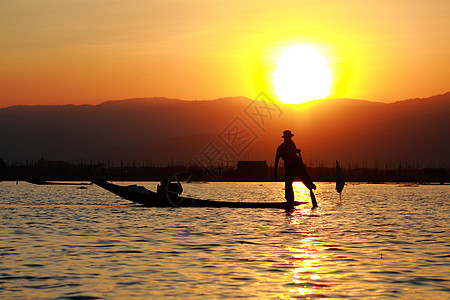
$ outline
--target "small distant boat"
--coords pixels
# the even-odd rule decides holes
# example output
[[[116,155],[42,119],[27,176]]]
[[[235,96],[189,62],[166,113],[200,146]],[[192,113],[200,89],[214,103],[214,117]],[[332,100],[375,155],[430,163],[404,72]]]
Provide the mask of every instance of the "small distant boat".
[[[92,182],[100,187],[113,193],[123,198],[148,207],[217,207],[240,208],[267,208],[290,209],[294,208],[296,206],[305,204],[308,202],[296,202],[289,204],[286,202],[242,202],[224,201],[204,200],[180,196],[182,190],[181,185],[177,186],[176,183],[165,182],[163,181],[158,187],[158,192],[154,192],[149,190],[144,187],[135,185],[123,186],[110,183],[106,181],[98,180],[93,180]]]

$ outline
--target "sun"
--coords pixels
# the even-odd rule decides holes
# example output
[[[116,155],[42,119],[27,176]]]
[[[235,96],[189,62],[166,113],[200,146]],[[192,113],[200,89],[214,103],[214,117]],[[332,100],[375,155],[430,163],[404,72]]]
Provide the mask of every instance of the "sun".
[[[300,104],[309,101],[325,98],[330,92],[332,78],[330,69],[328,67],[326,58],[320,54],[317,48],[305,45],[294,45],[284,50],[282,54],[277,60],[277,68],[273,75],[273,85],[275,93],[280,100],[286,104]]]

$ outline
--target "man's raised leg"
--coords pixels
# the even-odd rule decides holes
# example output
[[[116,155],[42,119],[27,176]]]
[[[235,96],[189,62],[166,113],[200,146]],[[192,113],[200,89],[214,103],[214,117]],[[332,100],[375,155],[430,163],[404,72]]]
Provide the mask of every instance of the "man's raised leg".
[[[312,189],[310,189],[310,195],[311,199],[313,208],[314,208],[318,207],[314,193]]]

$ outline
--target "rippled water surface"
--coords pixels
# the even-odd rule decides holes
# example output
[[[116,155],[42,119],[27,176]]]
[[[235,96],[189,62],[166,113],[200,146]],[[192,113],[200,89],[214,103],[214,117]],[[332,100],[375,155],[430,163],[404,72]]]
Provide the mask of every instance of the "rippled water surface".
[[[0,298],[5,299],[58,299],[191,298],[266,298],[435,299],[450,299],[450,186],[366,185],[349,185],[344,188],[343,205],[337,205],[339,198],[332,184],[318,184],[317,197],[319,208],[311,211],[311,204],[299,207],[293,212],[277,209],[193,208],[147,208],[135,205],[95,186],[82,189],[75,186],[39,186],[26,183],[0,182]],[[246,201],[283,201],[283,183],[194,183],[184,185],[186,194],[206,199]],[[296,200],[309,201],[307,191],[300,184],[296,188]],[[156,183],[141,183],[151,189],[156,189]]]

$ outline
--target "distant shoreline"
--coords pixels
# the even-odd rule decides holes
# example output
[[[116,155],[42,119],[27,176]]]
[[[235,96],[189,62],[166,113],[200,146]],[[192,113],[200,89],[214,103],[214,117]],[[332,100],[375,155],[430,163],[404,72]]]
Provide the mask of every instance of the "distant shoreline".
[[[91,185],[91,181],[87,179],[85,180],[76,180],[54,179],[43,182],[34,182],[29,180],[23,179],[8,179],[4,180],[0,180],[0,182],[24,182],[37,185],[57,185],[80,186],[87,186]],[[377,185],[380,184],[401,184],[410,186],[429,185],[450,185],[450,181],[395,181],[380,181],[376,182],[372,181],[346,181],[346,185],[371,184]],[[242,182],[269,183],[276,183],[274,182],[284,183],[284,180],[235,180],[220,179],[216,180],[194,180],[186,182],[187,181],[179,180],[184,184],[197,184],[219,182],[241,183]],[[160,182],[160,180],[154,179],[118,179],[110,178],[105,180],[109,181],[120,182]],[[320,183],[327,183],[334,184],[334,181],[322,181],[316,180],[313,182]],[[298,179],[293,182],[300,182]]]
[[[114,181],[159,181],[177,176],[180,181],[203,182],[284,182],[284,169],[280,167],[278,180],[273,177],[274,169],[265,164],[261,164],[232,167],[208,168],[200,166],[190,166],[177,165],[162,167],[144,167],[128,166],[108,168],[102,165],[72,165],[68,164],[60,165],[38,165],[12,166],[0,168],[0,181],[28,181],[38,184],[48,182],[89,182],[93,179],[100,179]],[[359,182],[376,184],[380,183],[407,183],[430,184],[450,184],[450,168],[407,168],[399,166],[390,170],[365,167],[353,168],[342,168],[343,177],[346,182],[358,183]],[[314,182],[336,182],[336,169],[328,167],[312,167],[306,169]]]

